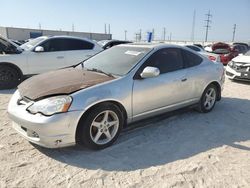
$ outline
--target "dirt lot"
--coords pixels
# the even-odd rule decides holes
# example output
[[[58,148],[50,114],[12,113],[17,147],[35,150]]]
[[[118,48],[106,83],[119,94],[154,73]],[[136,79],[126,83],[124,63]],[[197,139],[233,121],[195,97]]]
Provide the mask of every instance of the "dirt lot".
[[[51,150],[32,145],[16,133],[11,127],[11,122],[8,118],[6,110],[8,102],[14,90],[0,91],[0,187],[96,187],[219,187],[250,187],[250,85],[245,83],[239,83],[226,80],[222,101],[218,103],[213,111],[207,114],[201,114],[194,111],[180,112],[173,116],[147,122],[142,122],[145,126],[124,132],[113,146],[101,151],[90,151],[81,147],[72,147],[63,149]]]

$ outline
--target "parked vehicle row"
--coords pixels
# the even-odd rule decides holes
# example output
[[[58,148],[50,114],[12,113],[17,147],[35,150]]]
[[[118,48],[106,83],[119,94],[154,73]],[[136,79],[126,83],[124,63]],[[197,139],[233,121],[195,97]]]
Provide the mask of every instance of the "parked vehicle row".
[[[211,53],[204,50],[204,49],[199,46],[195,45],[184,45],[187,47],[201,54],[202,55],[203,55],[208,58],[212,61],[217,62],[221,62],[220,57],[220,56],[214,53]]]
[[[216,101],[220,100],[222,87],[224,80],[224,69],[221,63],[214,62],[190,49],[178,45],[156,44],[152,45],[132,44],[126,44],[113,47],[102,52],[88,59],[77,66],[63,69],[42,74],[35,76],[21,83],[11,99],[8,108],[9,117],[13,120],[13,128],[29,141],[42,146],[52,148],[68,146],[76,143],[83,144],[89,148],[94,149],[101,149],[110,146],[118,137],[123,128],[130,123],[163,113],[185,107],[190,106],[194,106],[201,112],[205,113],[209,112],[214,108]],[[40,51],[41,47],[46,48],[38,44],[38,50]]]
[[[249,48],[248,44],[244,43],[234,43],[231,45],[225,43],[219,42],[214,44],[206,46],[204,49],[209,52],[214,54],[218,54],[220,57],[220,61],[225,65],[227,65],[233,58],[238,56],[240,54],[245,54],[249,49]]]

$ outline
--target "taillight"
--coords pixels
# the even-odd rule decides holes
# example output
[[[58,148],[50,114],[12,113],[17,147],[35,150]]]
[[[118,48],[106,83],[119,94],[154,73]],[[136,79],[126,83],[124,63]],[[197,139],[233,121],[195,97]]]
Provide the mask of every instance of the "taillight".
[[[212,56],[208,56],[208,58],[212,61],[216,61],[216,57]]]

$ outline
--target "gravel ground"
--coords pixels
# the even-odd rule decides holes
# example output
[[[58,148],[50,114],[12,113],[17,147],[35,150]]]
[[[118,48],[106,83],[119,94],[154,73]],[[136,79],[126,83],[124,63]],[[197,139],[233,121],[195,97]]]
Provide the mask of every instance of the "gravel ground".
[[[75,187],[193,187],[226,187],[250,187],[250,85],[245,83],[233,82],[226,80],[222,99],[211,113],[201,114],[191,110],[179,112],[173,116],[139,123],[134,125],[141,125],[137,128],[125,131],[114,145],[102,151],[91,151],[79,146],[61,149],[46,149],[31,144],[18,135],[11,127],[11,122],[8,117],[6,109],[9,100],[14,90],[0,91],[0,187]]]

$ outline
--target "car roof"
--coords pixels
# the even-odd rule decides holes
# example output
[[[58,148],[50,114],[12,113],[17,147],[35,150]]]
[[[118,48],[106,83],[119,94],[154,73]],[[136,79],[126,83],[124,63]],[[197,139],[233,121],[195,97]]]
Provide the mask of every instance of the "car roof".
[[[49,38],[62,38],[73,39],[84,40],[94,43],[94,41],[90,39],[82,37],[73,36],[65,35],[56,35],[54,36],[50,35],[48,36],[42,36],[40,37]]]

